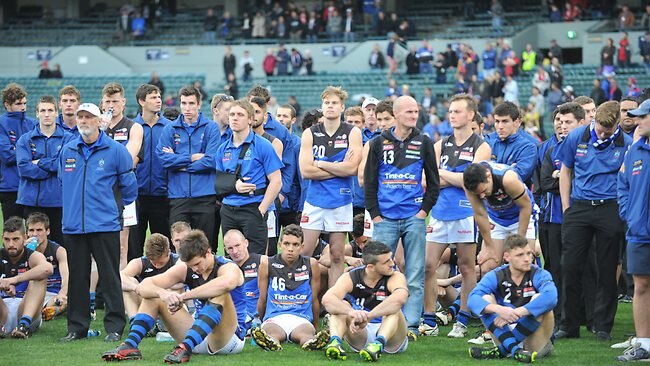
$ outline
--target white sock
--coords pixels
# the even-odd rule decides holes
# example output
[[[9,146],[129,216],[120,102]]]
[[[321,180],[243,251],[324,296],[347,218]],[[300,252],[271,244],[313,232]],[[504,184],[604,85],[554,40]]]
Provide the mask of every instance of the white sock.
[[[640,344],[643,349],[650,352],[650,338],[636,338],[636,342]]]

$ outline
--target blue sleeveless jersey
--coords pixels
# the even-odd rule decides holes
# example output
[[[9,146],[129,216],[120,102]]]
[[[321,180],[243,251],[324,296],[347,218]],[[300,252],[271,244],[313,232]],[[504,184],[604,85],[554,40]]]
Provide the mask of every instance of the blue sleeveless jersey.
[[[493,186],[492,195],[484,199],[489,217],[495,222],[502,226],[509,226],[519,222],[519,207],[505,191],[503,187],[503,177],[507,171],[513,170],[509,166],[497,163],[483,161],[481,164],[488,166],[492,172],[493,182]],[[533,207],[532,215],[536,215],[536,208],[534,199],[530,190],[524,184],[524,187]]]
[[[481,145],[485,143],[479,136],[473,134],[462,146],[457,146],[453,135],[446,138],[442,141],[439,169],[457,173],[462,173],[468,165],[473,162],[475,153]],[[450,221],[464,219],[473,216],[471,205],[463,189],[455,186],[448,186],[440,189],[440,193],[437,201],[431,212],[431,217],[443,221]]]
[[[353,198],[353,176],[348,177],[338,177],[322,180],[312,180],[307,191],[306,201],[314,206],[322,208],[337,208],[351,203]],[[335,133],[331,136],[327,135],[323,124],[318,124],[310,127],[313,138],[313,154],[315,160],[331,162],[342,162],[348,151],[350,133],[354,127],[350,124],[341,121],[341,124]]]
[[[306,319],[311,322],[313,318],[312,308],[311,271],[310,258],[305,256],[301,256],[291,265],[287,265],[281,258],[281,253],[269,258],[268,269],[269,277],[265,316],[264,320],[283,314],[292,314]]]

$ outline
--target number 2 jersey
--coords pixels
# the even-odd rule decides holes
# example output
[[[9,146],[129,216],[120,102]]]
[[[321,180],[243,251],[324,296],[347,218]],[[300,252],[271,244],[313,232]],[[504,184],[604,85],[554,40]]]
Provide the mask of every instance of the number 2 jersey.
[[[485,295],[494,295],[498,304],[512,308],[524,307],[529,311],[532,316],[537,317],[553,309],[557,303],[558,299],[557,289],[549,272],[543,269],[533,265],[530,271],[525,273],[519,285],[512,278],[508,263],[499,267],[487,273],[477,284],[470,294],[468,302],[468,306],[474,314],[481,314],[489,302],[482,298]],[[539,294],[533,302],[533,296]]]
[[[487,144],[479,136],[472,134],[463,145],[458,146],[453,135],[442,140],[439,169],[455,173],[462,173],[468,165],[473,162],[475,153],[482,144]],[[451,185],[440,189],[440,194],[437,202],[431,212],[431,216],[437,220],[444,221],[460,220],[469,217],[473,215],[471,205],[462,188]]]
[[[307,190],[306,199],[311,205],[322,208],[336,208],[352,203],[352,183],[354,176],[337,177],[321,180],[311,180]],[[333,162],[342,162],[348,151],[350,133],[355,126],[341,121],[340,126],[332,136],[328,135],[323,124],[319,124],[309,127],[313,137],[313,143],[312,145],[314,160]]]
[[[503,178],[507,171],[514,170],[510,167],[506,165],[492,162],[483,161],[479,163],[489,168],[491,172],[493,182],[492,195],[485,198],[484,200],[488,214],[490,219],[499,224],[506,227],[519,222],[519,207],[513,199],[505,191],[503,184]],[[525,193],[529,197],[532,207],[532,213],[533,217],[537,218],[538,209],[532,194],[530,190],[524,185]]]
[[[291,265],[286,264],[281,257],[281,252],[268,259],[268,287],[266,305],[266,310],[264,320],[283,314],[292,314],[306,319],[311,322],[313,320],[311,278],[312,276],[310,258],[302,255]]]
[[[364,310],[369,312],[372,310],[388,297],[392,293],[387,289],[387,284],[390,276],[384,276],[379,279],[375,286],[371,287],[366,284],[363,279],[363,275],[365,271],[366,265],[352,269],[349,273],[353,285],[353,289],[345,298],[355,310]],[[381,323],[382,317],[371,319],[371,323]]]

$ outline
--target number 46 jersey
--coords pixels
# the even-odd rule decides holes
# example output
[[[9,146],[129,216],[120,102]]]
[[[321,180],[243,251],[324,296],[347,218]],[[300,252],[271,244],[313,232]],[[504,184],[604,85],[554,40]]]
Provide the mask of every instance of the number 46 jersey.
[[[266,310],[264,320],[283,314],[292,314],[306,319],[311,322],[313,319],[312,307],[311,270],[310,258],[302,255],[291,265],[287,265],[281,258],[281,252],[276,255],[268,259],[268,271],[269,277],[266,306]]]
[[[347,205],[352,202],[352,179],[357,177],[351,176],[346,177],[335,177],[323,180],[312,180],[308,189],[306,197],[306,201],[314,206],[322,208],[335,208]],[[328,136],[322,123],[310,127],[313,138],[313,150],[314,160],[333,162],[342,162],[348,151],[350,133],[354,127],[350,124],[343,122],[332,136]]]

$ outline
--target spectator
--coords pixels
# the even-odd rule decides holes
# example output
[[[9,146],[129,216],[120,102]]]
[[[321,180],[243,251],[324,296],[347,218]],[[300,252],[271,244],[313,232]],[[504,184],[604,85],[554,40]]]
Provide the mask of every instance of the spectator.
[[[252,78],[251,74],[253,70],[254,61],[252,57],[250,56],[250,52],[246,49],[243,56],[240,61],[240,66],[242,70],[242,79],[244,82],[248,82],[252,80]]]
[[[232,19],[229,11],[224,11],[218,31],[219,31],[220,35],[223,39],[229,39],[231,35],[230,33],[232,26]]]
[[[618,87],[617,82],[615,78],[611,77],[610,79],[609,77],[609,101],[620,101],[622,97],[622,92],[620,88]]]
[[[509,55],[504,61],[504,76],[509,77],[507,76],[511,76],[515,77],[517,76],[519,72],[519,68],[521,61],[517,56],[514,50],[511,50]]]
[[[50,78],[59,78],[57,79],[63,78],[63,76],[59,64],[55,64],[53,69],[50,72]]]
[[[344,33],[343,36],[344,42],[355,42],[354,23],[353,13],[351,8],[347,8],[349,9],[346,9],[346,13],[345,24],[343,29]]]
[[[216,33],[218,25],[218,18],[214,14],[214,8],[208,8],[206,16],[203,23],[204,33],[204,38],[205,42],[211,44],[215,43],[216,39]]]
[[[41,68],[39,72],[38,78],[41,79],[45,79],[50,78],[51,72],[48,65],[48,61],[43,61],[41,65]]]
[[[409,52],[406,57],[406,74],[409,75],[414,75],[419,74],[419,66],[420,64],[416,54],[416,50],[417,52],[416,46],[411,46]]]
[[[206,100],[207,96],[207,92],[203,89],[202,84],[200,80],[196,80],[193,84],[193,87],[197,89],[200,92],[201,96],[201,101]]]
[[[311,43],[315,43],[317,41],[320,25],[317,18],[316,17],[316,12],[312,11],[310,13],[308,22],[307,22],[305,31],[307,39],[307,42]]]
[[[389,98],[393,96],[399,96],[399,92],[396,81],[395,79],[389,79],[389,83],[385,93],[385,97]]]
[[[236,57],[232,54],[232,50],[230,46],[226,46],[225,49],[225,53],[223,59],[223,65],[224,77],[227,81],[229,75],[235,73],[236,65],[237,65],[236,61]]]
[[[572,2],[567,1],[565,4],[565,8],[563,16],[563,20],[566,22],[570,22],[574,21],[575,17],[574,9],[571,3]]]
[[[388,33],[389,19],[387,19],[384,12],[380,10],[377,14],[377,23],[375,27],[375,35],[378,36],[384,36]]]
[[[635,19],[634,12],[630,11],[629,6],[623,5],[620,13],[618,19],[619,30],[624,32],[629,30],[633,28],[635,23]]]
[[[505,101],[513,103],[518,106],[519,105],[518,84],[514,79],[513,75],[506,75],[506,82],[503,88],[504,98]]]
[[[488,42],[484,51],[482,54],[483,65],[483,69],[484,77],[492,76],[496,68],[496,62],[497,54],[496,50],[494,50],[491,42]]]
[[[144,38],[145,33],[146,29],[146,21],[141,15],[139,12],[135,12],[133,18],[131,22],[131,32],[133,39],[137,39],[136,40]]]
[[[266,36],[266,19],[262,13],[262,12],[258,11],[255,16],[253,20],[253,24],[252,35],[253,38],[265,38]]]
[[[383,54],[380,49],[380,46],[377,44],[375,44],[371,52],[369,59],[369,64],[371,69],[383,69],[385,66],[385,59]]]
[[[296,11],[292,11],[290,17],[288,21],[289,35],[291,42],[300,42],[303,32],[303,27]]]
[[[557,5],[553,4],[550,5],[551,10],[549,16],[549,21],[552,22],[561,22],[562,20],[562,14]]]
[[[131,30],[131,24],[130,11],[127,9],[122,9],[119,17],[116,24],[116,36],[121,42],[125,42],[127,40]]]
[[[630,47],[629,49],[630,43],[628,37],[628,33],[623,31],[623,36],[619,42],[619,47],[617,57],[617,62],[619,67],[624,68],[629,67],[631,54]]]
[[[547,111],[554,111],[562,103],[562,99],[563,93],[559,86],[556,82],[552,82],[551,87],[548,93],[547,98]],[[553,115],[550,112],[549,115]]]
[[[228,73],[228,81],[226,85],[224,87],[224,92],[229,95],[233,97],[234,101],[238,99],[238,86],[235,74],[234,73],[230,73],[229,75]]]
[[[492,0],[492,2],[489,13],[491,14],[492,18],[492,28],[494,32],[498,34],[502,32],[503,28],[503,18],[504,10],[502,5],[499,0]]]
[[[613,69],[614,61],[614,56],[616,53],[616,47],[614,46],[614,42],[612,38],[608,38],[607,43],[601,50],[601,72],[605,72]]]
[[[530,43],[525,45],[525,49],[522,53],[522,63],[521,67],[522,71],[527,72],[531,71],[535,68],[537,55],[535,51]]]
[[[266,55],[263,61],[263,69],[267,77],[268,76],[273,76],[276,65],[277,58],[273,55],[273,53],[272,48],[271,50],[270,48],[266,50]]]
[[[433,50],[426,39],[422,41],[422,45],[417,51],[416,56],[419,63],[419,74],[433,74]]]
[[[551,43],[549,50],[548,56],[551,61],[554,57],[557,58],[559,63],[562,64],[563,62],[562,48],[560,47],[555,39],[552,39],[550,43]]]
[[[645,35],[644,37],[640,37],[639,44],[640,53],[642,57],[644,65],[646,69],[646,74],[650,75],[650,31],[646,31]]]
[[[436,56],[436,58],[433,64],[436,71],[436,84],[446,84],[447,80],[446,74],[448,66],[445,56],[441,51]]]
[[[285,39],[287,36],[288,31],[284,16],[280,16],[279,18],[278,16],[277,22],[275,26],[275,31],[276,35],[275,36],[280,39]]]
[[[604,90],[601,88],[601,84],[600,79],[596,78],[592,81],[594,86],[590,94],[590,98],[594,100],[596,106],[598,106],[603,103],[607,100]]]
[[[313,58],[310,50],[306,50],[303,56],[303,60],[307,75],[314,75],[313,66]]]
[[[288,74],[288,68],[290,61],[290,57],[284,45],[285,44],[280,44],[280,48],[276,54],[277,68],[277,76],[283,76]]]
[[[532,78],[532,83],[533,87],[537,88],[541,94],[545,94],[550,86],[551,80],[549,75],[546,71],[543,66],[538,66],[537,71]]]
[[[563,103],[571,102],[574,101],[575,98],[574,91],[573,87],[571,85],[567,85],[562,89],[563,93],[562,99]]]
[[[650,31],[650,5],[646,5],[645,7],[645,11],[642,16],[640,26],[642,30]]]
[[[292,75],[299,75],[302,67],[303,65],[303,59],[302,55],[296,48],[292,48],[291,53],[290,60],[292,68]]]
[[[558,87],[561,87],[563,83],[563,71],[559,61],[557,58],[553,58],[552,60],[551,58],[551,65],[549,69],[549,73],[551,82],[556,82],[558,85]]]
[[[156,72],[154,70],[151,75],[151,79],[148,82],[148,84],[156,86],[160,91],[160,95],[164,95],[165,89],[164,84],[160,79]]]
[[[385,33],[396,32],[399,26],[399,22],[398,19],[397,14],[393,12],[393,13],[390,14],[390,18],[386,20],[384,29]]]
[[[398,37],[399,44],[406,48],[407,40],[409,23],[405,20],[404,19],[400,24],[395,32],[395,33]]]
[[[392,74],[396,72],[398,67],[398,61],[397,54],[398,56],[397,47],[397,40],[398,38],[396,34],[393,34],[387,46],[387,50],[386,54],[388,61],[389,68],[388,71],[388,78],[392,77]]]
[[[241,33],[242,37],[246,39],[250,39],[252,35],[252,31],[251,27],[252,22],[251,17],[247,12],[244,12],[242,19]]]
[[[288,100],[288,104],[292,106],[298,115],[301,111],[301,106],[297,100],[296,96],[292,95],[289,95]]]
[[[340,41],[342,26],[342,19],[339,14],[338,10],[334,9],[327,21],[327,32],[332,42],[338,42]]]
[[[636,83],[637,83],[636,78],[632,77],[629,77],[628,80],[627,87],[627,91],[625,95],[626,97],[639,98],[641,94],[641,90]]]
[[[544,96],[540,93],[540,91],[537,87],[533,86],[531,89],[531,95],[529,98],[529,103],[533,103],[535,108],[535,112],[539,115],[539,119],[542,121],[545,113],[544,103],[545,104]]]

